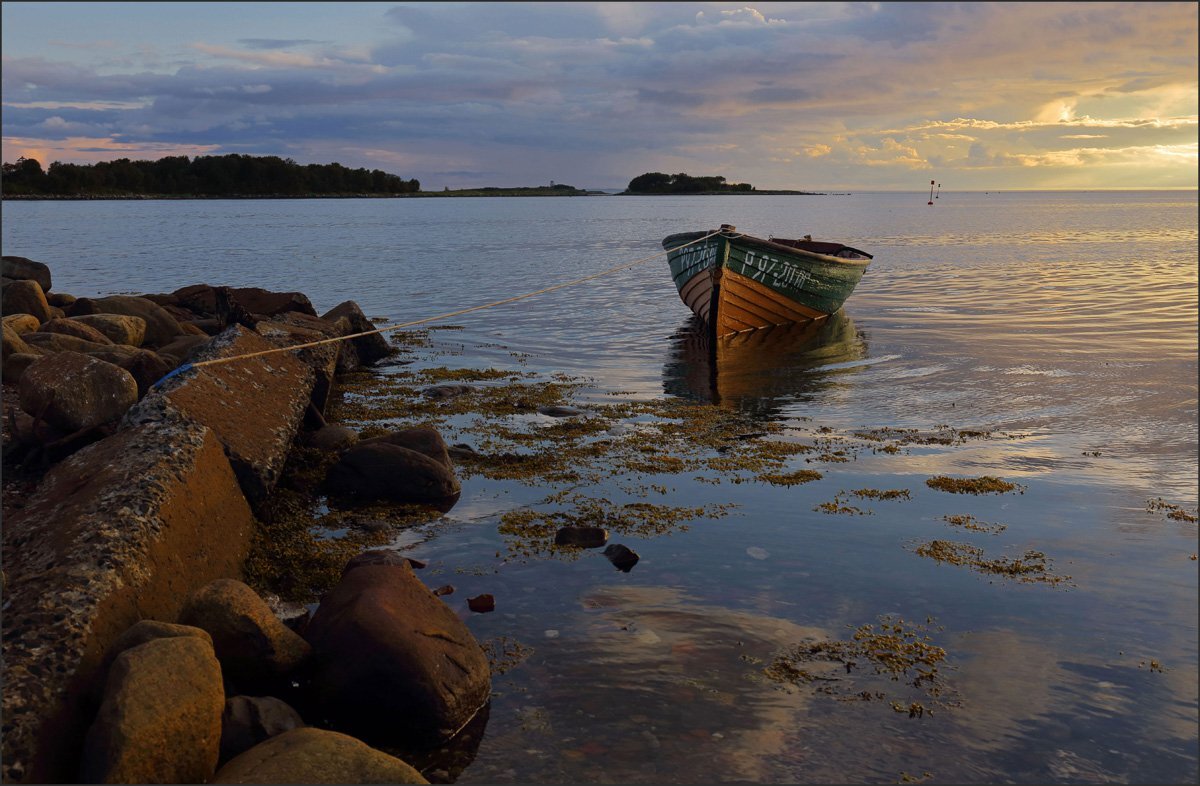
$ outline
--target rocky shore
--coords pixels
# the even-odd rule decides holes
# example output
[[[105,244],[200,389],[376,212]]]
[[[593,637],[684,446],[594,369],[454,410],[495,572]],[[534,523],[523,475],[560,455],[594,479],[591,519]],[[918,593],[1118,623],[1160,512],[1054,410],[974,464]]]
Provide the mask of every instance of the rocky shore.
[[[367,551],[351,559],[313,614],[287,617],[244,582],[246,562],[290,454],[299,445],[329,453],[322,487],[350,504],[383,500],[446,508],[461,489],[447,447],[436,430],[418,427],[359,441],[354,431],[324,421],[337,375],[377,362],[393,351],[379,333],[292,351],[244,356],[372,330],[372,324],[353,300],[320,314],[302,293],[193,284],[170,293],[86,298],[53,291],[50,269],[28,258],[3,257],[4,508],[3,537],[3,780],[16,783],[316,783],[427,783],[417,768],[358,739],[382,728],[406,750],[443,746],[486,710],[491,688],[488,660],[465,624],[414,572],[414,564],[395,551]]]

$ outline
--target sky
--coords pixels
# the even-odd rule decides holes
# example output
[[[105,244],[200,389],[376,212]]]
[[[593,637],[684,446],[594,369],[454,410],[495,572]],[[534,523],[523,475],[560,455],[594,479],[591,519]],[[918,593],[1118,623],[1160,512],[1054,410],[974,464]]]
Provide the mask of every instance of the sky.
[[[763,189],[838,190],[924,190],[933,179],[949,190],[1155,188],[1198,187],[1198,5],[1192,2],[1068,3],[66,3],[5,1],[2,5],[2,159],[77,162],[243,153],[382,170],[420,181],[423,189],[567,184],[582,188],[618,189],[643,172],[719,175]]]

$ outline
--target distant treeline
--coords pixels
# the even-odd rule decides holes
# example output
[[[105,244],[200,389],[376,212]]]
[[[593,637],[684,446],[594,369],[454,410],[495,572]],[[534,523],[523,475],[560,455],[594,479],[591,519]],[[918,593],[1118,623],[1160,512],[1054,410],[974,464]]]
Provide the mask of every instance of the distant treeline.
[[[155,161],[122,159],[87,165],[53,162],[45,172],[37,159],[19,158],[15,164],[3,163],[1,187],[5,196],[115,196],[134,195],[157,196],[293,196],[365,194],[408,194],[420,191],[420,183],[378,170],[350,169],[338,163],[300,165],[293,160],[276,157],[230,154],[221,156],[170,156]]]
[[[639,176],[630,181],[626,192],[633,194],[687,194],[733,192],[748,192],[756,190],[749,183],[727,183],[723,176],[695,177],[682,173],[672,175],[656,172],[650,172]]]

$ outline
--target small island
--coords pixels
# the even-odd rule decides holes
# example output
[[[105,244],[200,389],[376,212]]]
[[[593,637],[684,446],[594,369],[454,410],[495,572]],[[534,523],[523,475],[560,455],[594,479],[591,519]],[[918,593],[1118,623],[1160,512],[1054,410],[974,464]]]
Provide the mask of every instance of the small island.
[[[290,158],[229,154],[218,156],[169,156],[154,161],[123,158],[93,164],[53,163],[45,170],[37,159],[21,157],[14,163],[3,163],[2,199],[53,200],[134,199],[292,199],[315,198],[415,197],[608,196],[613,192],[582,189],[552,181],[548,185],[525,187],[484,187],[422,191],[420,181],[374,169],[344,167],[339,163],[302,165]],[[813,195],[817,192],[758,189],[748,183],[729,183],[724,176],[699,176],[648,172],[632,179],[622,195]]]
[[[706,176],[694,177],[684,173],[670,175],[658,172],[649,172],[634,178],[628,185],[625,195],[719,195],[742,194],[781,195],[822,195],[814,192],[787,190],[759,190],[748,183],[728,183],[724,176]]]

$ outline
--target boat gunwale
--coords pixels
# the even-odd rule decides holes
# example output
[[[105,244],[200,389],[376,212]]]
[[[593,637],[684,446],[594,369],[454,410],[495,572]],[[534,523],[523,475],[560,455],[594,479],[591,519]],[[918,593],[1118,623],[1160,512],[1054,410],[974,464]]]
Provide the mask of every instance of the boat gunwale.
[[[741,243],[750,247],[759,246],[781,255],[796,257],[806,260],[826,263],[866,267],[874,259],[871,255],[848,246],[844,246],[856,253],[863,254],[866,258],[853,258],[832,256],[784,245],[743,233],[730,234],[722,233],[717,236],[732,244]],[[663,249],[671,251],[683,244],[712,233],[701,231],[671,234],[662,240]],[[666,244],[674,239],[680,240],[673,248]]]

